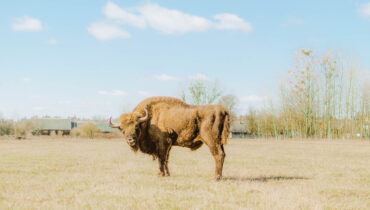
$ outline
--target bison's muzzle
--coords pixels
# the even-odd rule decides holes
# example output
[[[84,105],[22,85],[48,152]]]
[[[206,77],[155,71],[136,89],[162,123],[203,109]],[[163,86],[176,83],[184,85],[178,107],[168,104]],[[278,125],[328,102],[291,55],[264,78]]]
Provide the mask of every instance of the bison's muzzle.
[[[136,145],[136,140],[134,138],[130,138],[126,140],[130,147],[131,145],[132,147]]]

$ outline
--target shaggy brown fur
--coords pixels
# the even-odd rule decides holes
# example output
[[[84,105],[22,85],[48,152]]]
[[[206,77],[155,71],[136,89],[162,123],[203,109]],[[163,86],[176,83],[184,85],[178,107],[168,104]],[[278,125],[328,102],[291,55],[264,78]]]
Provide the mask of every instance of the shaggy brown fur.
[[[169,154],[172,146],[188,147],[192,150],[198,149],[203,143],[207,145],[215,159],[216,167],[216,179],[219,180],[222,176],[222,170],[225,156],[224,145],[226,144],[229,134],[229,113],[222,105],[209,105],[197,106],[189,105],[179,99],[170,97],[152,97],[143,101],[130,113],[121,115],[119,121],[119,127],[128,143],[134,151],[139,151],[149,154],[158,159],[160,172],[160,176],[169,176],[168,162]],[[145,108],[148,112],[148,118],[143,122],[139,122],[139,119],[146,115]]]

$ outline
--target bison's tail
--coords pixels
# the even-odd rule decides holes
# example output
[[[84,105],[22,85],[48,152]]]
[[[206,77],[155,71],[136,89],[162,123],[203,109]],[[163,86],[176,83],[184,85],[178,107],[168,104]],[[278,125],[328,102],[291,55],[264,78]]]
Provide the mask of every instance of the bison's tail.
[[[223,127],[221,137],[221,143],[222,145],[226,145],[227,143],[228,137],[229,139],[230,129],[230,117],[228,112],[225,112],[224,120],[223,123]]]

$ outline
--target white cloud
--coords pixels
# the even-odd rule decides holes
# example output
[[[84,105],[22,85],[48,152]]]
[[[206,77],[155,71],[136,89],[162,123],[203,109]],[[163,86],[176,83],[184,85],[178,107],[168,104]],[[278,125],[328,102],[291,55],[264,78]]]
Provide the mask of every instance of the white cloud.
[[[32,79],[28,77],[23,77],[22,76],[21,81],[29,83],[27,82],[31,82]]]
[[[162,75],[157,75],[153,76],[158,80],[163,81],[174,81],[179,79],[176,77],[165,74],[160,74]]]
[[[46,43],[52,45],[53,45],[57,44],[57,40],[53,38],[51,38],[47,40]]]
[[[130,34],[119,27],[115,25],[112,25],[100,22],[95,22],[90,25],[87,30],[88,30],[89,33],[98,39],[102,40],[103,41],[109,40],[117,38],[122,38],[126,39],[131,37],[131,35]]]
[[[239,97],[239,109],[241,113],[246,113],[251,109],[257,109],[257,110],[264,107],[265,106],[267,101],[268,101],[268,98],[264,96],[260,96],[252,94],[247,96]]]
[[[143,97],[149,97],[153,95],[149,92],[145,91],[138,91],[138,94]]]
[[[124,91],[118,90],[107,91],[103,90],[100,90],[96,92],[100,95],[104,95],[119,96],[123,96],[127,95]]]
[[[248,95],[250,96],[245,96],[240,98],[241,103],[242,102],[249,103],[260,103],[265,101],[266,99],[266,97],[263,97],[255,95]]]
[[[197,73],[188,77],[190,78],[188,79],[193,80],[198,80],[207,81],[211,79],[209,77],[205,75],[200,73]]]
[[[137,28],[143,29],[148,27],[165,34],[182,34],[192,32],[200,32],[212,29],[225,30],[239,30],[247,33],[252,31],[252,25],[248,22],[234,14],[225,13],[221,14],[217,14],[213,16],[213,20],[203,17],[182,12],[178,10],[165,8],[153,3],[149,3],[128,9],[119,7],[118,5],[112,2],[108,2],[103,8],[103,12],[107,19],[114,20],[122,24],[130,25]],[[104,37],[111,37],[106,34],[105,30],[92,30],[91,25],[88,30],[96,37],[103,40],[110,39]],[[101,31],[105,31],[104,35],[101,34]],[[114,25],[110,25],[113,27],[120,29]],[[102,29],[102,26],[98,27]]]
[[[214,24],[217,29],[234,30],[240,30],[246,33],[252,31],[252,25],[236,15],[227,13],[222,13],[224,14],[218,14],[212,17],[220,22]]]
[[[361,6],[358,10],[358,13],[362,16],[366,18],[369,18],[370,16],[370,2],[362,5]]]
[[[177,10],[169,9],[160,6],[155,4],[147,4],[138,8],[139,12],[141,15],[153,29],[157,30],[163,33],[170,34],[181,34],[189,32],[200,31],[204,31],[212,27],[212,22],[203,17],[187,14]]]
[[[122,8],[119,7],[119,6],[112,2],[108,2],[104,8],[103,7],[103,12],[106,17],[110,19],[115,19],[120,21],[120,22],[135,26],[136,27],[140,28],[144,28],[146,27],[146,23],[143,17],[138,16],[131,13]]]
[[[12,29],[16,31],[25,31],[29,32],[36,31],[41,31],[43,27],[42,24],[42,22],[38,19],[26,16],[22,16],[24,17],[16,18],[14,21],[12,25]]]

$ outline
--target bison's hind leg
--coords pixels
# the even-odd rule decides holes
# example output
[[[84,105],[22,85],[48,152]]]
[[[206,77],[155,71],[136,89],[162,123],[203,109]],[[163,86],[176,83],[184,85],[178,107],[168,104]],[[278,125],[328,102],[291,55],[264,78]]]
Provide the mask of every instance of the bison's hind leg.
[[[216,164],[215,171],[215,178],[217,181],[221,180],[222,176],[223,167],[224,161],[226,155],[224,150],[223,145],[219,144],[215,144],[217,145],[209,145],[209,148],[215,160],[215,166]]]

